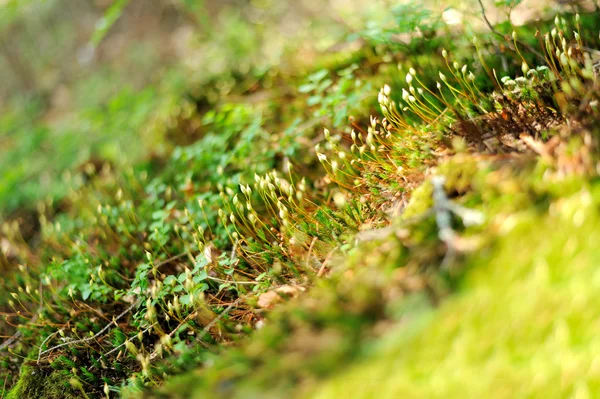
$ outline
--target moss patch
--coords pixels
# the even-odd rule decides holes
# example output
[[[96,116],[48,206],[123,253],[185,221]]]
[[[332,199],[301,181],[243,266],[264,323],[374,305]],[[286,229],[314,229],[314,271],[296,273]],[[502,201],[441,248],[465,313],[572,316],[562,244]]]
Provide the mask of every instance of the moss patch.
[[[69,382],[69,374],[62,371],[55,371],[50,368],[42,368],[30,366],[23,366],[20,377],[17,383],[8,395],[6,399],[71,399],[80,398],[81,396],[75,394]]]
[[[470,270],[465,277],[460,294],[447,301],[439,310],[420,318],[411,332],[400,327],[379,342],[378,348],[352,368],[330,380],[309,396],[314,398],[429,397],[563,397],[567,396],[586,397],[600,389],[600,364],[597,356],[600,345],[600,305],[597,293],[600,286],[600,254],[596,249],[600,234],[597,228],[600,217],[598,210],[600,185],[590,187],[579,185],[579,191],[550,203],[548,214],[540,215],[535,210],[527,209],[498,220],[499,238],[492,251],[473,255],[467,262]]]

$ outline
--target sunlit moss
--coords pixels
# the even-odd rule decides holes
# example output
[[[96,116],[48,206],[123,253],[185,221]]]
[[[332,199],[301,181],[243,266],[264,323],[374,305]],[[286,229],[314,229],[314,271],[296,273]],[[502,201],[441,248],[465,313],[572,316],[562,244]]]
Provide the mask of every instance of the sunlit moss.
[[[7,399],[35,398],[38,399],[72,399],[79,398],[82,396],[75,392],[69,382],[69,373],[64,371],[59,371],[48,368],[33,366],[23,366],[21,370],[21,374],[16,384],[8,394]]]
[[[597,227],[600,216],[598,212],[598,185],[589,188],[580,185],[580,191],[550,204],[550,214],[540,215],[529,209],[524,209],[499,222],[501,233],[491,251],[469,257],[466,263],[470,270],[461,285],[461,293],[448,301],[438,310],[416,321],[417,330],[398,327],[376,345],[374,351],[308,396],[312,398],[366,397],[491,397],[495,398],[521,396],[550,397],[590,395],[600,389],[600,374],[597,363],[599,305],[596,293],[600,282],[596,266],[600,259],[595,247],[600,236]]]

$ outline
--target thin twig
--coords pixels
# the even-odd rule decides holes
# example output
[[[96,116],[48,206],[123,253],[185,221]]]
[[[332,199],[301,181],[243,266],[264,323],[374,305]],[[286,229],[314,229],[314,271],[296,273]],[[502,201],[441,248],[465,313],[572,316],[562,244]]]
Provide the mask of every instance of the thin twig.
[[[452,227],[451,220],[452,222],[451,214],[453,213],[462,218],[464,225],[479,225],[484,223],[485,217],[481,212],[469,209],[454,203],[448,199],[444,189],[445,179],[443,176],[434,176],[431,180],[433,187],[433,198],[435,215],[439,239],[447,245],[447,251],[441,265],[441,269],[447,269],[454,259],[458,250],[456,246],[457,234]]]
[[[450,247],[456,235],[451,225],[451,214],[448,205],[448,201],[444,188],[445,178],[441,176],[436,176],[432,178],[431,182],[433,186],[433,196],[435,215],[439,239],[445,243]]]
[[[175,255],[167,259],[160,262],[155,265],[156,268],[159,268],[164,265],[187,255],[189,252],[186,251],[177,255]]]
[[[58,334],[60,330],[58,331],[56,331],[48,336],[42,343],[39,348],[37,360],[37,365],[38,363],[39,365],[42,354],[42,350],[45,344],[52,338],[57,334]]]
[[[108,324],[97,333],[95,335],[81,339],[67,342],[57,345],[46,350],[42,352],[40,356],[59,348],[76,344],[84,343],[95,339],[101,335],[113,325],[117,326],[116,322],[122,317],[131,311],[135,307],[142,301],[139,299],[135,302],[128,308],[120,314],[115,318]]]
[[[306,267],[307,269],[310,268],[310,259],[312,250],[314,245],[318,238],[316,237],[314,237],[310,244],[307,255],[306,262]]]
[[[20,330],[19,330],[9,338],[1,345],[0,346],[0,351],[4,349],[10,345],[18,339],[21,335],[22,334]],[[31,321],[34,322],[37,317],[36,315]]]
[[[134,338],[137,338],[137,333],[135,336],[130,339],[126,339],[123,343],[114,348],[108,352],[102,355],[98,360],[99,363],[102,357],[107,357],[121,348],[126,345],[127,342]],[[154,323],[142,331],[142,334],[144,334],[156,325],[158,323]],[[91,368],[92,368],[96,367],[93,364]]]
[[[333,250],[332,249],[324,260],[317,274],[317,277],[322,277],[322,276],[324,273],[328,262],[334,252],[339,249],[339,246],[336,246]]]
[[[242,298],[239,298],[233,302],[218,315],[210,322],[205,326],[198,337],[198,340],[202,339],[218,321],[230,312],[238,303]]]
[[[257,281],[234,281],[236,280],[231,281],[218,278],[217,277],[207,276],[207,279],[223,283],[239,284],[244,285],[256,285],[261,283]]]

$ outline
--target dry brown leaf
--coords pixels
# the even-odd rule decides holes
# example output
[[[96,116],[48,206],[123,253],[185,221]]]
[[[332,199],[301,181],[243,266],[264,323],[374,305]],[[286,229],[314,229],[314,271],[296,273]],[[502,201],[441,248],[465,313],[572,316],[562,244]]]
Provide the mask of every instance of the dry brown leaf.
[[[283,285],[272,290],[264,293],[259,296],[257,303],[258,307],[265,309],[269,309],[273,308],[275,304],[281,302],[288,297],[293,297],[297,296],[299,292],[306,290],[300,286],[287,285]]]

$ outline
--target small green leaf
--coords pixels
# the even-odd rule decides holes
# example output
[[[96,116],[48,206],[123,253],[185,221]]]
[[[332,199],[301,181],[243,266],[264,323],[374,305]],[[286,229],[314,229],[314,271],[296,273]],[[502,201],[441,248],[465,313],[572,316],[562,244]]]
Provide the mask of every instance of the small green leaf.
[[[174,285],[177,279],[176,278],[174,275],[169,275],[163,280],[163,284],[166,285]]]
[[[204,280],[208,277],[206,270],[202,270],[199,274],[193,277],[193,281],[196,283],[198,283]]]
[[[191,297],[188,293],[188,295],[184,295],[180,297],[180,302],[184,305],[189,305],[191,302]]]
[[[185,288],[181,285],[177,285],[172,291],[173,293],[177,293],[183,291],[184,289]]]
[[[316,86],[315,84],[309,83],[310,84],[305,84],[300,86],[297,90],[301,93],[308,93],[314,90],[315,90]]]
[[[82,292],[81,294],[84,301],[88,299],[92,293],[92,289],[88,286],[88,288],[85,288]]]

